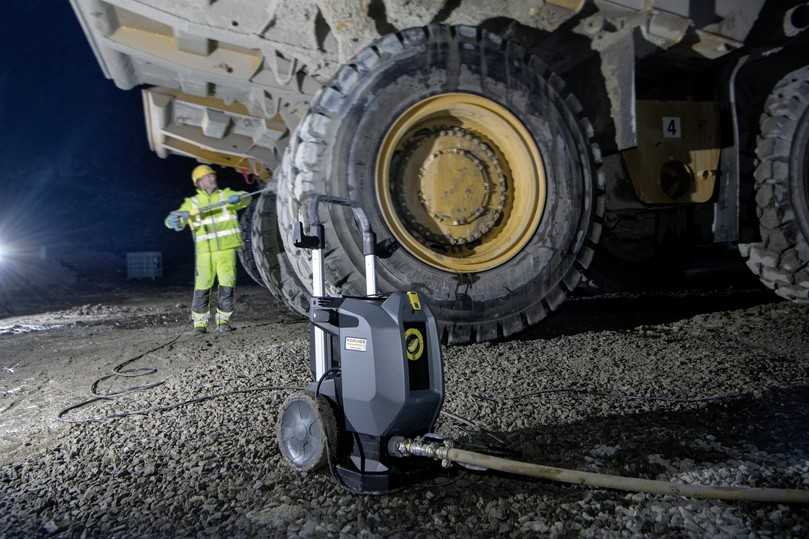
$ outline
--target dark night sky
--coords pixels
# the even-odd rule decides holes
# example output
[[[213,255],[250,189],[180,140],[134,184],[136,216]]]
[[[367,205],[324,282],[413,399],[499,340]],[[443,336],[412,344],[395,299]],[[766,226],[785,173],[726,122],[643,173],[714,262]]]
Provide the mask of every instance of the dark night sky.
[[[173,257],[191,257],[192,245],[187,233],[177,234],[166,230],[161,223],[166,213],[179,205],[183,197],[192,193],[189,174],[194,162],[183,158],[160,159],[148,149],[139,89],[124,92],[105,78],[67,0],[16,0],[5,4],[4,46],[0,50],[0,151],[3,155],[0,182],[0,237],[33,248],[46,244],[50,253],[85,251],[121,253],[138,250],[163,250],[168,265]]]

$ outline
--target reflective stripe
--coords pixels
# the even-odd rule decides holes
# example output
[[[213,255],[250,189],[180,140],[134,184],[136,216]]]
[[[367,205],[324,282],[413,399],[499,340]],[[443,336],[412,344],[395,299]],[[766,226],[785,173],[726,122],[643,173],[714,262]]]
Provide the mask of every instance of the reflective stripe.
[[[216,321],[218,325],[221,324],[228,323],[233,313],[234,312],[227,312],[217,309],[216,314]]]
[[[225,199],[219,197],[223,196],[223,192],[218,190],[213,193],[209,195],[209,199],[206,205],[209,205],[224,201]],[[204,203],[196,198],[200,195],[197,195],[189,199],[194,207],[199,208]],[[227,211],[227,207],[224,207],[225,211]]]
[[[198,226],[207,225],[224,222],[230,220],[236,221],[232,215],[228,214],[224,214],[220,216],[214,216],[203,219],[195,222]]]
[[[210,225],[222,223],[226,222],[231,221],[233,226],[238,226],[238,221],[232,216],[225,217],[218,216],[214,217],[210,217],[203,219],[189,220],[190,227],[194,230]]]
[[[196,196],[189,197],[187,204],[193,207],[196,211],[188,223],[193,233],[195,244],[198,252],[211,252],[224,249],[238,248],[241,244],[241,229],[235,207],[229,207],[226,203],[226,191],[218,190],[210,194],[198,192]],[[223,205],[208,210],[204,209],[210,206],[222,204]]]
[[[203,313],[199,313],[192,311],[192,319],[194,327],[199,328],[203,328],[207,327],[209,319],[209,313],[207,312]]]
[[[206,241],[215,238],[219,238],[231,235],[240,233],[240,228],[234,228],[200,235],[195,238],[195,242]]]

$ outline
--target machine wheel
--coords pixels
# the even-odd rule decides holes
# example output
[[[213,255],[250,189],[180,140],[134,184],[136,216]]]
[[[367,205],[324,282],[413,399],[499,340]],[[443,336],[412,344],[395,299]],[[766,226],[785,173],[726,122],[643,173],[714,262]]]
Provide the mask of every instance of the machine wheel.
[[[244,245],[238,251],[238,257],[242,266],[250,277],[258,284],[262,286],[266,286],[262,279],[256,264],[252,247],[252,236],[251,232],[254,213],[257,201],[253,201],[250,206],[243,211],[239,218],[241,233]]]
[[[576,98],[567,91],[562,80],[520,46],[475,27],[434,25],[387,35],[358,53],[319,93],[294,136],[280,176],[278,207],[282,237],[288,245],[303,203],[314,192],[346,196],[363,205],[379,238],[377,283],[382,291],[413,289],[421,292],[441,324],[443,341],[455,344],[488,340],[510,335],[538,322],[559,306],[590,264],[600,235],[604,201],[599,149],[591,140],[593,130]],[[331,293],[360,294],[364,291],[362,247],[349,210],[330,206],[321,211],[326,232],[325,275]],[[309,253],[293,249],[289,258],[304,283],[311,280]]]
[[[327,459],[336,457],[338,432],[336,419],[331,406],[326,398],[322,396],[316,398],[311,392],[300,392],[289,396],[283,404],[279,414],[276,432],[279,449],[286,462],[293,470],[304,473],[314,471],[329,463]]]
[[[276,197],[274,193],[267,192],[263,194],[254,202],[255,208],[250,235],[253,253],[253,257],[256,261],[256,268],[261,281],[278,300],[282,301],[291,309],[299,314],[306,316],[308,312],[310,294],[302,284],[290,264],[284,249],[282,240],[279,234],[276,206]]]
[[[768,98],[761,119],[761,132],[757,143],[756,152],[759,162],[755,172],[757,212],[761,237],[761,243],[739,245],[749,267],[763,283],[781,297],[801,303],[809,303],[809,65],[789,74],[777,84]]]

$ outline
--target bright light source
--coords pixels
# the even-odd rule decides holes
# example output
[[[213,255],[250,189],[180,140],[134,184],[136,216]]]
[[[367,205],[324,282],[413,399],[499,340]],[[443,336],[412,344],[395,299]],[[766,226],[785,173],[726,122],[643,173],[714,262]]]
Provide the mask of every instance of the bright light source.
[[[10,247],[0,241],[0,264],[4,263],[10,256],[11,255],[11,251]]]

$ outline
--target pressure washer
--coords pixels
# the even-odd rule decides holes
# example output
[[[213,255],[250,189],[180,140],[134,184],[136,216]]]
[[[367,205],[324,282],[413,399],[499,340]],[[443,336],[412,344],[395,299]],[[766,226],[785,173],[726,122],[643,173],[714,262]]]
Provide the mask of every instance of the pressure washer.
[[[315,375],[306,392],[293,394],[285,402],[279,417],[278,440],[281,453],[293,468],[300,471],[313,470],[331,461],[334,473],[342,483],[357,492],[385,492],[402,486],[410,477],[421,476],[424,466],[400,461],[389,451],[388,443],[395,436],[426,436],[433,429],[443,402],[443,371],[439,336],[434,316],[415,291],[398,292],[386,295],[378,294],[376,282],[376,236],[363,209],[344,199],[326,196],[314,196],[308,203],[309,234],[305,233],[304,224],[299,222],[294,232],[294,246],[312,250],[313,292],[310,308],[310,368]],[[323,255],[326,234],[318,215],[320,202],[350,207],[361,234],[365,264],[366,296],[328,297],[324,291]]]
[[[453,442],[433,433],[444,399],[443,363],[436,319],[416,291],[402,291],[380,295],[376,280],[376,236],[363,209],[347,199],[317,194],[307,199],[308,234],[302,222],[298,222],[293,234],[295,247],[311,250],[313,286],[310,306],[309,367],[315,377],[305,390],[289,395],[279,413],[276,435],[282,457],[293,470],[306,473],[328,466],[337,480],[355,493],[387,493],[437,473],[455,463],[477,470],[489,470],[600,488],[714,499],[809,504],[809,491],[767,488],[713,487],[592,473],[522,462],[454,447]],[[349,207],[362,237],[362,251],[365,261],[366,295],[330,297],[325,294],[324,269],[325,230],[319,219],[320,203]]]

